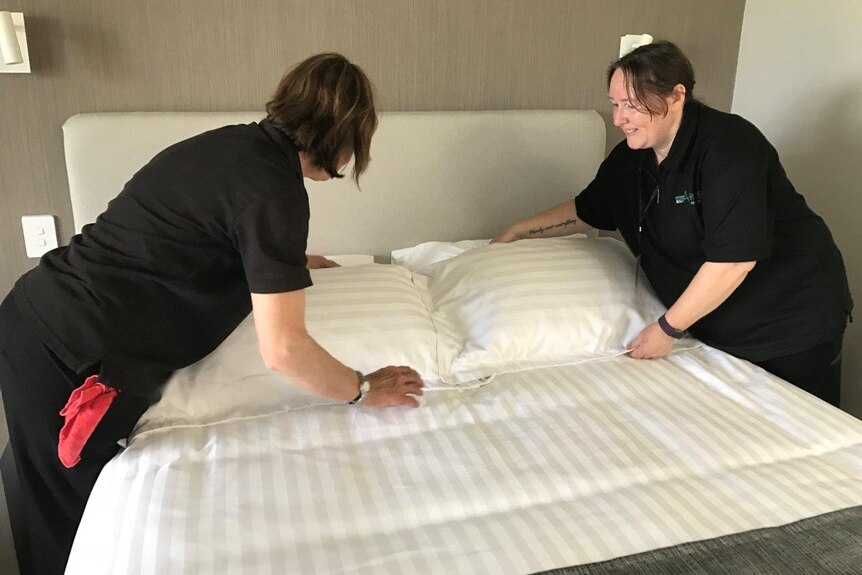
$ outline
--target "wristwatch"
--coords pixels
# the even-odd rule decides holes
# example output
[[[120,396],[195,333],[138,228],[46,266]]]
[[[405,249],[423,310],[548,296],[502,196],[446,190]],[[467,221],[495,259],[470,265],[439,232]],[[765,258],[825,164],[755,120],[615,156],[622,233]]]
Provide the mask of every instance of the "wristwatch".
[[[355,371],[358,382],[358,394],[353,400],[349,401],[349,405],[358,405],[362,403],[371,389],[370,379],[368,375],[363,375],[360,371]]]
[[[675,339],[679,339],[685,336],[686,332],[678,330],[671,326],[666,319],[665,315],[658,318],[658,324],[664,333],[670,337]]]

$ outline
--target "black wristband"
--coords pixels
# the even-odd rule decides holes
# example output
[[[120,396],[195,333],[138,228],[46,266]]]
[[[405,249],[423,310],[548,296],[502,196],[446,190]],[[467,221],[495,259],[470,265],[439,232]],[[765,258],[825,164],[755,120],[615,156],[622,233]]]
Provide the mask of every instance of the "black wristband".
[[[670,325],[666,319],[665,315],[663,315],[658,318],[658,324],[664,333],[670,337],[676,339],[682,338],[685,334],[685,332],[676,329]]]

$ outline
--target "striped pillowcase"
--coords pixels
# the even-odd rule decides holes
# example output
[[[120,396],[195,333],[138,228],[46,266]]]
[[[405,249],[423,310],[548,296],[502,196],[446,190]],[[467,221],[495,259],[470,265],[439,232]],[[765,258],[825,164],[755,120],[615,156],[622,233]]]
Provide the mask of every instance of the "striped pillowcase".
[[[624,244],[612,238],[566,238],[529,240],[478,248],[424,268],[414,274],[414,282],[422,291],[438,333],[438,359],[441,378],[446,384],[462,384],[497,374],[550,366],[576,363],[626,353],[626,347],[642,329],[666,311],[642,275],[635,287],[635,260]],[[676,344],[682,348],[698,344],[693,339]]]
[[[348,366],[366,373],[388,365],[408,365],[419,371],[426,383],[439,385],[436,357],[436,332],[427,311],[405,267],[368,264],[348,267],[315,270],[311,272],[314,285],[306,290],[306,328],[321,346]],[[218,348],[197,363],[176,372],[167,383],[160,401],[150,407],[138,423],[135,433],[176,426],[203,425],[323,404],[341,403],[314,394],[290,382],[284,375],[265,367],[260,355],[253,318],[251,313]]]
[[[347,365],[364,373],[389,365],[406,365],[416,369],[427,383],[439,380],[436,356],[436,333],[432,321],[407,269],[397,265],[370,264],[347,267],[312,270],[313,287],[306,289],[306,323],[309,334],[328,352]]]

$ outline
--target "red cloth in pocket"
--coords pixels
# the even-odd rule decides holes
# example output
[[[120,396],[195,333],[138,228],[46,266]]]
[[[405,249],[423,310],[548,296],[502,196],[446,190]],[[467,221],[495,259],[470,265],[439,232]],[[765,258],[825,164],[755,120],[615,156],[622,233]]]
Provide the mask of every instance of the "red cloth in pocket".
[[[59,434],[58,453],[61,463],[68,468],[74,467],[80,460],[80,454],[98,424],[109,408],[113,400],[118,394],[117,390],[98,381],[98,376],[94,375],[87,378],[83,384],[72,392],[66,405],[59,413],[65,418],[65,423]]]

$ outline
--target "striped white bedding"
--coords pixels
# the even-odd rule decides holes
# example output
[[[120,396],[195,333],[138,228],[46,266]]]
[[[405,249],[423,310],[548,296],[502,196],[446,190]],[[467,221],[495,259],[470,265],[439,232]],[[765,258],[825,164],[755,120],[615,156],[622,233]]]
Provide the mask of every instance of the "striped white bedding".
[[[678,352],[662,360],[640,362],[624,357],[498,376],[479,389],[431,391],[418,410],[379,410],[320,405],[202,425],[161,427],[142,432],[105,468],[92,494],[73,548],[67,574],[127,574],[442,573],[527,573],[595,561],[756,528],[778,525],[862,503],[862,423],[743,361],[707,347]]]
[[[536,239],[477,247],[445,260],[414,270],[413,279],[437,331],[437,357],[440,378],[450,385],[471,385],[475,380],[499,374],[582,362],[623,354],[643,329],[667,311],[646,280],[635,281],[636,260],[625,244],[613,238],[570,237]],[[696,347],[700,342],[690,338],[675,341],[674,349]]]
[[[406,269],[400,266],[369,264],[351,267],[311,270],[314,285],[306,290],[306,324],[309,332],[328,352],[348,366],[369,373],[387,364],[408,365],[419,371],[427,385],[442,386],[437,375],[436,334],[433,323]],[[336,402],[313,394],[293,384],[283,375],[266,367],[261,358],[252,314],[251,313],[216,350],[200,361],[174,373],[161,400],[147,411],[137,424],[135,433],[162,427],[190,424],[202,424],[308,406]]]

